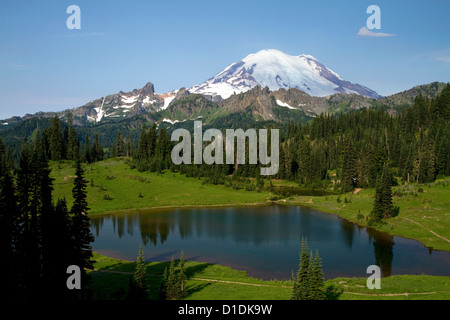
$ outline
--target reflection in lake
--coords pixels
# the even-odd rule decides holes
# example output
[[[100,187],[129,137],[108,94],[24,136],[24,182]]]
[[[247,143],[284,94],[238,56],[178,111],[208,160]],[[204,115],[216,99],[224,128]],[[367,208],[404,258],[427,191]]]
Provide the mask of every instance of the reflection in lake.
[[[450,253],[429,250],[417,241],[392,236],[369,229],[363,228],[333,215],[299,207],[277,206],[228,208],[159,209],[136,211],[95,216],[91,217],[93,232],[95,236],[94,251],[110,256],[135,261],[140,242],[144,245],[144,252],[147,260],[170,260],[173,255],[177,258],[182,249],[186,259],[222,264],[241,270],[245,270],[251,275],[266,279],[288,279],[298,268],[298,257],[302,237],[307,237],[310,250],[318,251],[323,260],[323,267],[326,278],[338,276],[350,276],[367,277],[366,270],[369,265],[375,264],[381,267],[383,276],[394,274],[423,274],[450,275]]]

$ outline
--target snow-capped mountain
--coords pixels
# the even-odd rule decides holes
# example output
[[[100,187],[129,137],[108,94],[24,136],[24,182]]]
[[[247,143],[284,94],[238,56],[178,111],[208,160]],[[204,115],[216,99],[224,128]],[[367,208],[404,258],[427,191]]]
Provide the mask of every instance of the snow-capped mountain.
[[[275,49],[266,49],[249,55],[242,60],[232,64],[207,81],[202,84],[189,88],[189,92],[215,97],[219,96],[223,99],[228,99],[231,95],[248,91],[256,86],[267,87],[272,91],[283,89],[295,88],[303,91],[312,96],[324,97],[337,93],[355,93],[372,98],[381,98],[375,91],[358,84],[354,84],[344,80],[335,72],[327,68],[316,59],[309,55],[292,56]]]
[[[273,94],[275,104],[288,110],[301,109],[307,114],[313,116],[327,110],[330,104],[326,101],[337,100],[348,100],[357,101],[353,94],[361,98],[381,98],[376,92],[366,87],[343,80],[338,74],[327,68],[316,59],[309,55],[292,56],[275,49],[267,49],[249,55],[242,60],[232,64],[212,78],[202,84],[194,86],[188,89],[183,88],[165,93],[156,93],[153,84],[149,82],[143,88],[125,92],[121,91],[117,93],[107,95],[89,102],[82,106],[71,109],[55,112],[40,112],[22,117],[15,117],[0,121],[1,127],[6,127],[13,123],[35,117],[67,117],[69,113],[73,115],[73,120],[75,124],[79,125],[118,121],[140,115],[153,120],[166,122],[183,121],[182,115],[190,119],[194,116],[207,116],[195,109],[204,107],[211,112],[210,107],[203,100],[194,98],[183,104],[177,104],[178,101],[186,99],[193,94],[200,94],[208,101],[221,108],[221,112],[228,108],[234,112],[252,104],[252,100],[263,109],[254,111],[254,115],[264,120],[271,119],[273,115],[268,110],[274,107],[271,98],[267,101],[257,95],[269,96]],[[259,89],[248,95],[236,97],[232,94],[248,93],[253,89]],[[353,103],[354,108],[362,107],[366,102]],[[177,103],[176,111],[171,109]],[[175,113],[181,108],[183,112]]]

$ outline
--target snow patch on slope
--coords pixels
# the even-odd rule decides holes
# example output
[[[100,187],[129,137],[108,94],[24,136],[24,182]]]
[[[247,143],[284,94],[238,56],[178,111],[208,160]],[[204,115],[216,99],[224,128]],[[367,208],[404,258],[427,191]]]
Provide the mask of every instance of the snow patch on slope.
[[[165,110],[175,98],[175,96],[172,96],[164,98],[164,105],[159,109],[164,110]]]
[[[97,117],[94,119],[95,121],[96,122],[102,121],[101,120],[105,114],[104,109],[103,111],[103,107],[105,99],[106,98],[103,98],[101,106],[98,108],[94,108],[95,112],[96,110]]]
[[[276,103],[280,106],[286,107],[290,109],[297,109],[293,107],[288,104],[283,102],[279,100],[276,100]]]
[[[136,102],[139,97],[140,96],[134,96],[128,97],[122,96],[121,99],[122,102],[127,104],[134,103]]]

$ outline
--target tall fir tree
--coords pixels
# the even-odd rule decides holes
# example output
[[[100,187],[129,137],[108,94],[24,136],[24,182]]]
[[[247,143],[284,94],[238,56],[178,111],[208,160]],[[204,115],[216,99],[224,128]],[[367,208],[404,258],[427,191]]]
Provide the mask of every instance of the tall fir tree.
[[[317,250],[315,258],[313,257],[313,253],[309,251],[307,241],[307,239],[302,240],[299,269],[296,278],[293,277],[293,290],[291,300],[321,300],[325,299],[325,294],[323,273],[321,264],[321,260]]]
[[[125,155],[124,150],[124,139],[122,134],[119,130],[117,137],[117,145],[116,147],[117,157],[123,157]]]
[[[375,194],[373,208],[371,212],[371,220],[377,222],[384,218],[387,218],[392,216],[398,214],[398,208],[393,206],[392,183],[392,177],[389,166],[385,164],[382,172],[378,177],[376,186],[375,190]]]
[[[170,300],[174,300],[177,299],[177,282],[175,270],[175,263],[173,255],[172,257],[167,277],[167,279],[165,287],[166,295],[166,299]]]
[[[181,252],[179,266],[180,270],[179,271],[178,280],[179,284],[178,288],[179,292],[178,296],[182,299],[183,298],[186,296],[185,283],[186,279],[185,272],[185,267],[184,254],[182,250]]]
[[[322,262],[317,249],[315,257],[312,263],[312,277],[311,281],[312,287],[312,291],[311,295],[310,295],[313,300],[324,300],[325,298],[325,281],[323,275],[322,266]]]
[[[72,188],[72,193],[74,201],[70,212],[72,216],[72,228],[71,232],[73,239],[73,264],[78,266],[81,270],[82,276],[82,280],[88,280],[85,269],[93,269],[92,250],[90,243],[94,241],[94,238],[91,232],[90,225],[90,220],[88,216],[88,211],[87,194],[86,190],[87,182],[84,177],[84,172],[79,157],[76,161],[76,169],[73,190]]]
[[[4,262],[0,264],[0,273],[5,275],[2,285],[3,291],[8,293],[9,297],[15,299],[21,299],[18,280],[20,276],[20,262],[17,258],[17,249],[18,243],[21,233],[21,227],[19,223],[19,213],[15,191],[15,186],[11,170],[8,166],[4,146],[0,137],[0,254]]]
[[[301,247],[299,268],[297,274],[297,276],[294,282],[293,288],[293,292],[290,300],[306,300],[308,295],[308,271],[310,263],[309,255],[309,251],[306,237],[305,239],[302,239]]]
[[[342,192],[346,192],[353,191],[357,184],[357,159],[358,161],[357,155],[350,140],[349,139],[345,142],[343,160],[342,164],[341,183],[341,188]]]
[[[139,299],[143,299],[144,300],[148,298],[148,294],[146,282],[146,267],[142,246],[142,244],[140,244],[138,257],[137,260],[136,265],[136,269],[134,275],[134,280],[136,284],[138,296]]]
[[[89,141],[89,137],[87,133],[85,136],[84,153],[84,160],[86,163],[90,163],[92,162],[91,149],[90,143]]]

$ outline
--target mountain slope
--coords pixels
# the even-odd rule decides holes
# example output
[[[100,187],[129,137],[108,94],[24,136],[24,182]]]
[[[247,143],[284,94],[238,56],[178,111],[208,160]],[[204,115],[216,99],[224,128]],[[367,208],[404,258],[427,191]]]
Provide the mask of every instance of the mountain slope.
[[[202,84],[194,86],[188,89],[191,92],[213,97],[226,99],[235,93],[245,92],[257,86],[264,88],[266,86],[272,91],[283,89],[295,88],[303,91],[312,96],[324,97],[337,93],[355,93],[372,98],[378,98],[382,97],[374,91],[361,85],[351,83],[342,79],[338,74],[327,68],[316,59],[309,55],[292,56],[275,49],[266,49],[249,55],[242,60],[232,64]]]
[[[427,84],[423,85],[419,85],[407,90],[382,98],[377,101],[377,105],[384,105],[390,107],[409,105],[413,104],[416,96],[420,94],[424,97],[429,99],[434,98],[445,88],[446,84],[441,82],[434,82]]]

